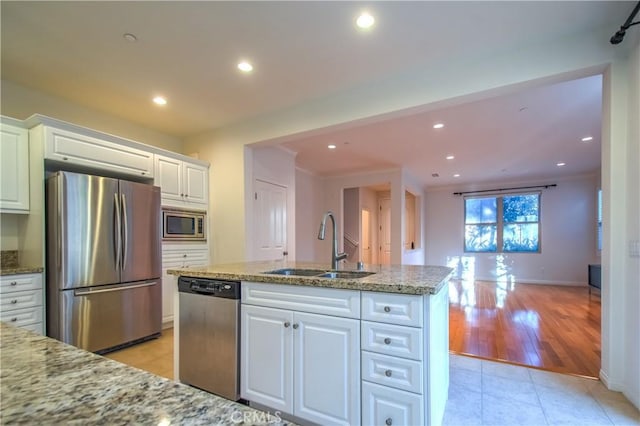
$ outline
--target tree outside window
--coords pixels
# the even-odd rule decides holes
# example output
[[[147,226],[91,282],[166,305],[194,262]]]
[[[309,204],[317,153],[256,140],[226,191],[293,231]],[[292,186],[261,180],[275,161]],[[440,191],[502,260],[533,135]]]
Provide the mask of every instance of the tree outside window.
[[[540,251],[540,228],[539,224],[540,216],[540,193],[483,197],[471,197],[465,198],[465,252],[519,252],[528,253]]]

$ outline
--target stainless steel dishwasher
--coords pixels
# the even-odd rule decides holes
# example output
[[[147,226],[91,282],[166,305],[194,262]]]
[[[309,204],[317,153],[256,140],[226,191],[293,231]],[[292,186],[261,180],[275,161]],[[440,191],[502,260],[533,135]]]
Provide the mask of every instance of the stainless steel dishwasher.
[[[234,401],[239,400],[239,355],[240,341],[239,337],[240,303],[240,282],[196,278],[180,277],[178,281],[179,301],[179,380],[183,383],[202,389]]]

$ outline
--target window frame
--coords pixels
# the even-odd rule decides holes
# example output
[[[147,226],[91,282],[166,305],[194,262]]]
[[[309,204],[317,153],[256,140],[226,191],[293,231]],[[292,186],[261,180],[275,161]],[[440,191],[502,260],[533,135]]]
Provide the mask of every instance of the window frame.
[[[529,191],[525,192],[513,192],[497,194],[475,195],[463,196],[463,252],[471,254],[491,253],[500,254],[540,254],[542,250],[542,191]],[[537,250],[533,251],[512,251],[504,250],[504,231],[505,225],[518,224],[535,224],[538,223],[538,241]],[[509,222],[504,222],[504,197],[519,196],[524,195],[538,195],[538,204],[537,221]],[[467,250],[466,229],[468,225],[496,225],[496,250],[473,251]],[[493,197],[496,201],[496,222],[479,223],[467,224],[467,199],[484,199]]]

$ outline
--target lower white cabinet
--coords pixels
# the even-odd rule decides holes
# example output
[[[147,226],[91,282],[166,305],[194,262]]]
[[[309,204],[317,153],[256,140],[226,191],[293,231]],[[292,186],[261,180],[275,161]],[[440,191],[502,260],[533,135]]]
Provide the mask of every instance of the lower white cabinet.
[[[246,399],[318,424],[355,425],[360,424],[360,323],[358,319],[347,318],[275,308],[243,304],[241,323],[241,396]]]
[[[366,382],[363,382],[362,388],[363,408],[362,425],[385,425],[389,426],[396,425],[400,426],[417,425],[424,425],[423,412],[424,412],[421,395],[406,392]]]
[[[162,251],[162,320],[163,324],[173,324],[174,312],[174,300],[177,296],[177,276],[167,274],[167,269],[185,268],[194,267],[207,266],[209,262],[209,251],[206,243],[198,244],[163,244]]]
[[[0,276],[0,320],[21,327],[29,329],[40,334],[44,334],[44,300],[42,278],[42,274],[21,274],[19,275],[10,275]]]

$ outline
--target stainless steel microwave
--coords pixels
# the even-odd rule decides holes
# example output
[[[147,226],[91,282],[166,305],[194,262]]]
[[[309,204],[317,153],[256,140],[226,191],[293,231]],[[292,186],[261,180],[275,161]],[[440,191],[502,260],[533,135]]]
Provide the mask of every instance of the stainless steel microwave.
[[[206,241],[206,234],[205,230],[206,218],[206,212],[202,211],[198,211],[182,210],[170,208],[163,208],[162,212],[163,220],[163,240],[190,241]]]

